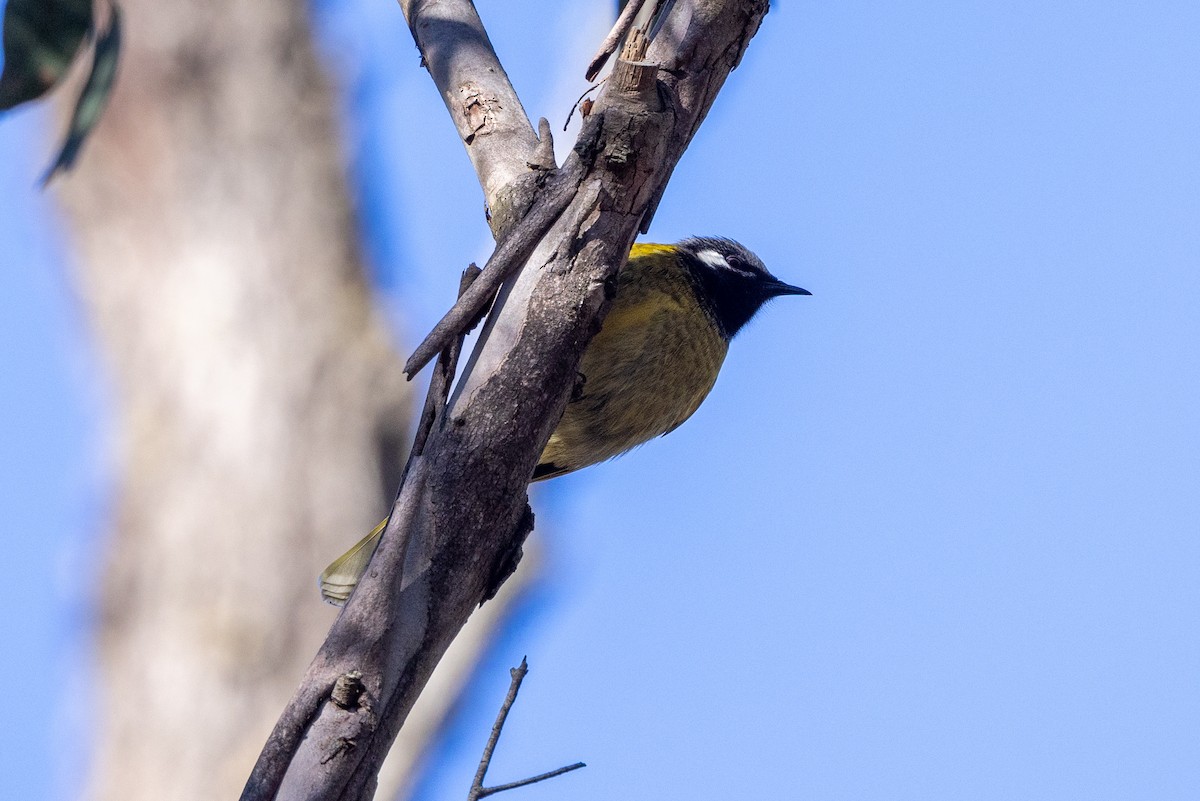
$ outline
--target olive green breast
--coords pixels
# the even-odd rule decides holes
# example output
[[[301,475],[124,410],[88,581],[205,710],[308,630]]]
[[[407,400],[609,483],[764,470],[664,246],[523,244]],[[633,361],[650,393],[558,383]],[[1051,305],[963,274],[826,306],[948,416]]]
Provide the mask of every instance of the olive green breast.
[[[713,386],[729,346],[700,303],[689,277],[668,246],[635,246],[627,264],[619,276],[615,298],[600,330],[583,356],[580,369],[584,381],[581,395],[570,403],[544,451],[534,478],[547,478],[606,460],[677,427],[696,411]]]

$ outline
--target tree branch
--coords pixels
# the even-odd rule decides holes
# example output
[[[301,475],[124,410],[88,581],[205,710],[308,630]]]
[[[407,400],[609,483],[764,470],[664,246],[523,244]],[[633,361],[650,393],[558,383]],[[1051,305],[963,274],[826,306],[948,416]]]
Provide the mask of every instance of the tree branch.
[[[518,96],[495,52],[471,0],[398,0],[423,60],[439,91],[474,167],[489,207],[501,205],[501,192],[514,181],[528,172],[538,140]]]
[[[414,701],[452,638],[520,558],[520,546],[533,521],[524,493],[535,464],[566,403],[583,350],[598,329],[618,270],[672,169],[767,10],[767,0],[678,0],[647,58],[624,53],[618,65],[624,77],[606,82],[586,127],[591,133],[577,143],[561,172],[581,175],[571,200],[535,248],[524,269],[504,288],[464,374],[401,490],[379,548],[359,586],[339,616],[251,775],[243,801],[266,801],[273,798],[362,800],[372,797],[376,773]],[[454,73],[465,60],[422,39],[426,31],[446,22],[469,2],[402,1],[435,81]],[[337,678],[356,670],[363,674],[359,705],[347,711],[327,699]],[[487,40],[481,29],[462,47],[478,47]],[[493,181],[480,175],[486,194]],[[529,183],[519,174],[511,184]]]

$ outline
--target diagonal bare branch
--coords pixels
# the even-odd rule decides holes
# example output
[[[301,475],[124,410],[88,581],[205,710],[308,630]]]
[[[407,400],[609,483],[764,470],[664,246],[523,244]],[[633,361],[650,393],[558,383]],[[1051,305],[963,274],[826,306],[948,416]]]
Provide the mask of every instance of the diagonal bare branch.
[[[591,112],[587,137],[578,142],[559,174],[580,174],[571,200],[536,246],[525,267],[505,286],[460,382],[400,492],[383,541],[359,587],[341,613],[256,766],[243,795],[244,801],[276,799],[370,799],[380,764],[442,653],[473,611],[513,569],[533,521],[524,492],[538,458],[565,405],[581,355],[600,325],[613,279],[678,160],[766,13],[768,0],[677,0],[648,55],[623,53]],[[462,54],[422,38],[469,4],[460,0],[401,0],[438,88]],[[363,688],[357,707],[347,710],[327,699],[337,677],[359,670]],[[499,230],[506,230],[536,204],[539,187]],[[496,196],[502,201],[510,185],[531,183],[518,173]],[[522,164],[528,164],[537,145],[529,140]],[[479,175],[487,195],[492,182]],[[474,48],[487,38],[474,35]]]
[[[527,172],[538,140],[518,96],[494,50],[473,3],[468,0],[398,0],[423,61],[439,91],[474,167],[489,207],[499,205],[503,188]]]

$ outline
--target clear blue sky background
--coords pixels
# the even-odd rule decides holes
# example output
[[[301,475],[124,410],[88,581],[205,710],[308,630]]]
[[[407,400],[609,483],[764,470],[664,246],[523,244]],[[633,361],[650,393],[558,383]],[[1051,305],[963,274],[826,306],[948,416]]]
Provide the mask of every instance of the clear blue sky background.
[[[528,653],[532,669],[493,766],[493,781],[511,780],[582,758],[587,770],[520,792],[523,799],[699,798],[1192,800],[1200,796],[1200,195],[1200,5],[1191,2],[817,3],[788,0],[776,6],[680,166],[651,231],[655,240],[712,232],[744,240],[781,276],[816,293],[769,307],[736,341],[715,392],[688,425],[630,456],[544,486],[539,521],[555,573],[526,618],[495,652],[422,798],[462,799],[511,666]],[[30,188],[49,156],[40,118],[25,111],[0,121],[0,492],[9,592],[0,614],[5,644],[0,772],[27,799],[61,798],[71,779],[43,787],[52,742],[84,736],[80,689],[90,531],[104,506],[102,399],[61,261],[67,252],[48,205]],[[318,7],[327,51],[346,81],[347,127],[376,271],[411,336],[450,301],[459,265],[487,253],[479,189],[392,2],[322,0]],[[478,5],[530,113],[561,121],[598,28],[596,3],[488,1]],[[548,29],[556,43],[544,51],[530,40]]]

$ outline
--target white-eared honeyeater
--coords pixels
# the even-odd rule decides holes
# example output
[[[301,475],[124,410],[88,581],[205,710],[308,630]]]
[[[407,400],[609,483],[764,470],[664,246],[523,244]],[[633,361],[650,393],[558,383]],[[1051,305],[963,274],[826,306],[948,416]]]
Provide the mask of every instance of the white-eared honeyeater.
[[[655,437],[674,430],[696,411],[714,384],[732,338],[769,299],[783,295],[806,295],[811,293],[776,279],[752,252],[729,238],[688,238],[674,245],[635,244],[620,274],[611,307],[581,360],[582,388],[568,404],[533,473],[531,481],[554,477],[615,457]],[[320,575],[322,596],[332,603],[344,603],[368,565],[386,520]]]

